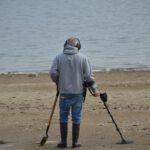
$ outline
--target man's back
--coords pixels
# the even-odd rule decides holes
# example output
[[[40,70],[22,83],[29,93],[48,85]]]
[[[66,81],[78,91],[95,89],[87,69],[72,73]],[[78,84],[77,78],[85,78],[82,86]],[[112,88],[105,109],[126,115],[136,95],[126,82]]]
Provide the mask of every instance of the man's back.
[[[59,85],[58,83],[60,93],[64,93],[81,94],[83,91],[83,82],[85,78],[88,78],[88,76],[91,76],[91,70],[87,57],[80,53],[76,47],[73,47],[69,45],[67,45],[64,49],[63,53],[60,54],[55,57],[51,70],[51,76],[55,71],[56,70],[59,77]]]

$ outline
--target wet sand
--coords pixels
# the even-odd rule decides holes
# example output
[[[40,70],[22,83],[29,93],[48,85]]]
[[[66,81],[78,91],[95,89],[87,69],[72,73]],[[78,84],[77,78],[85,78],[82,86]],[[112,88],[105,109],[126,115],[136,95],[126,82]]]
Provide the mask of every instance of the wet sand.
[[[125,139],[133,141],[135,142],[133,144],[121,145],[116,144],[116,142],[120,141],[120,137],[103,104],[99,99],[91,96],[89,92],[88,92],[82,115],[82,122],[79,142],[80,140],[82,144],[82,147],[77,149],[84,150],[149,150],[150,148],[150,71],[112,71],[108,72],[98,72],[94,74],[99,88],[102,92],[107,90],[108,96],[108,101],[107,103],[111,112],[119,127]],[[9,74],[7,75],[0,75],[0,150],[57,150],[56,143],[60,140],[59,125],[59,118],[58,111],[59,113],[58,102],[57,104],[49,133],[49,138],[47,143],[44,147],[40,147],[36,143],[40,141],[45,134],[45,131],[56,92],[54,83],[50,79],[48,74]],[[69,150],[71,145],[71,117],[69,123],[68,144]]]

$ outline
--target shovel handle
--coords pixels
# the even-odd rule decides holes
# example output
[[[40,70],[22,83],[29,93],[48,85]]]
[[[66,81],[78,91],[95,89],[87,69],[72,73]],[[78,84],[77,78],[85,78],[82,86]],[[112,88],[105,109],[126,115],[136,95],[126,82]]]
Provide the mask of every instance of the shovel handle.
[[[48,133],[51,123],[54,112],[56,105],[59,94],[59,93],[58,89],[57,91],[54,102],[52,108],[50,115],[48,124],[46,130],[46,135],[48,138]]]
[[[58,95],[58,91],[57,94],[56,94],[54,102],[52,108],[51,113],[49,119],[48,125],[50,126],[51,122],[54,112],[56,105],[59,93]]]

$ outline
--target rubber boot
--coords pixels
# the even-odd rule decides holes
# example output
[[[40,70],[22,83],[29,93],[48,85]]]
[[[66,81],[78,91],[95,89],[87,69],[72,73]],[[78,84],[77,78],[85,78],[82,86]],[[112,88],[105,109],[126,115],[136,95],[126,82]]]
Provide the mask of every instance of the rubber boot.
[[[67,146],[67,127],[68,129],[67,125],[68,127],[67,123],[60,123],[60,131],[61,137],[61,141],[57,146],[57,147],[62,148],[66,148]]]
[[[79,147],[81,147],[81,145],[82,144],[78,143],[79,134],[80,128],[80,124],[74,124],[73,122],[72,131],[72,148]]]

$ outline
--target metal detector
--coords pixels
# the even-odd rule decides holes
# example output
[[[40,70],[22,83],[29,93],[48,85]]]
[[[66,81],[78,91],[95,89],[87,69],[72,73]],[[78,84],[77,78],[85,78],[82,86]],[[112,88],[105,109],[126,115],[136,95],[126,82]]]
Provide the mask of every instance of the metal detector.
[[[107,103],[108,97],[106,91],[105,93],[101,93],[100,95],[100,99],[101,99],[108,113],[112,120],[112,121],[114,124],[116,128],[116,130],[119,134],[121,138],[121,141],[116,143],[117,144],[130,144],[134,142],[132,141],[125,140],[125,139],[122,134],[118,126],[111,113],[107,105]],[[94,93],[93,94],[91,90],[88,86],[88,89],[93,96],[95,96]]]
[[[116,143],[118,144],[130,144],[134,142],[132,141],[125,140],[125,139],[122,134],[117,124],[116,123],[116,122],[113,117],[108,107],[106,101],[107,103],[107,93],[102,93],[101,92],[100,97],[104,105],[107,110],[108,113],[112,120],[112,121],[114,124],[116,128],[116,129],[119,134],[121,138],[121,141],[119,142]]]

